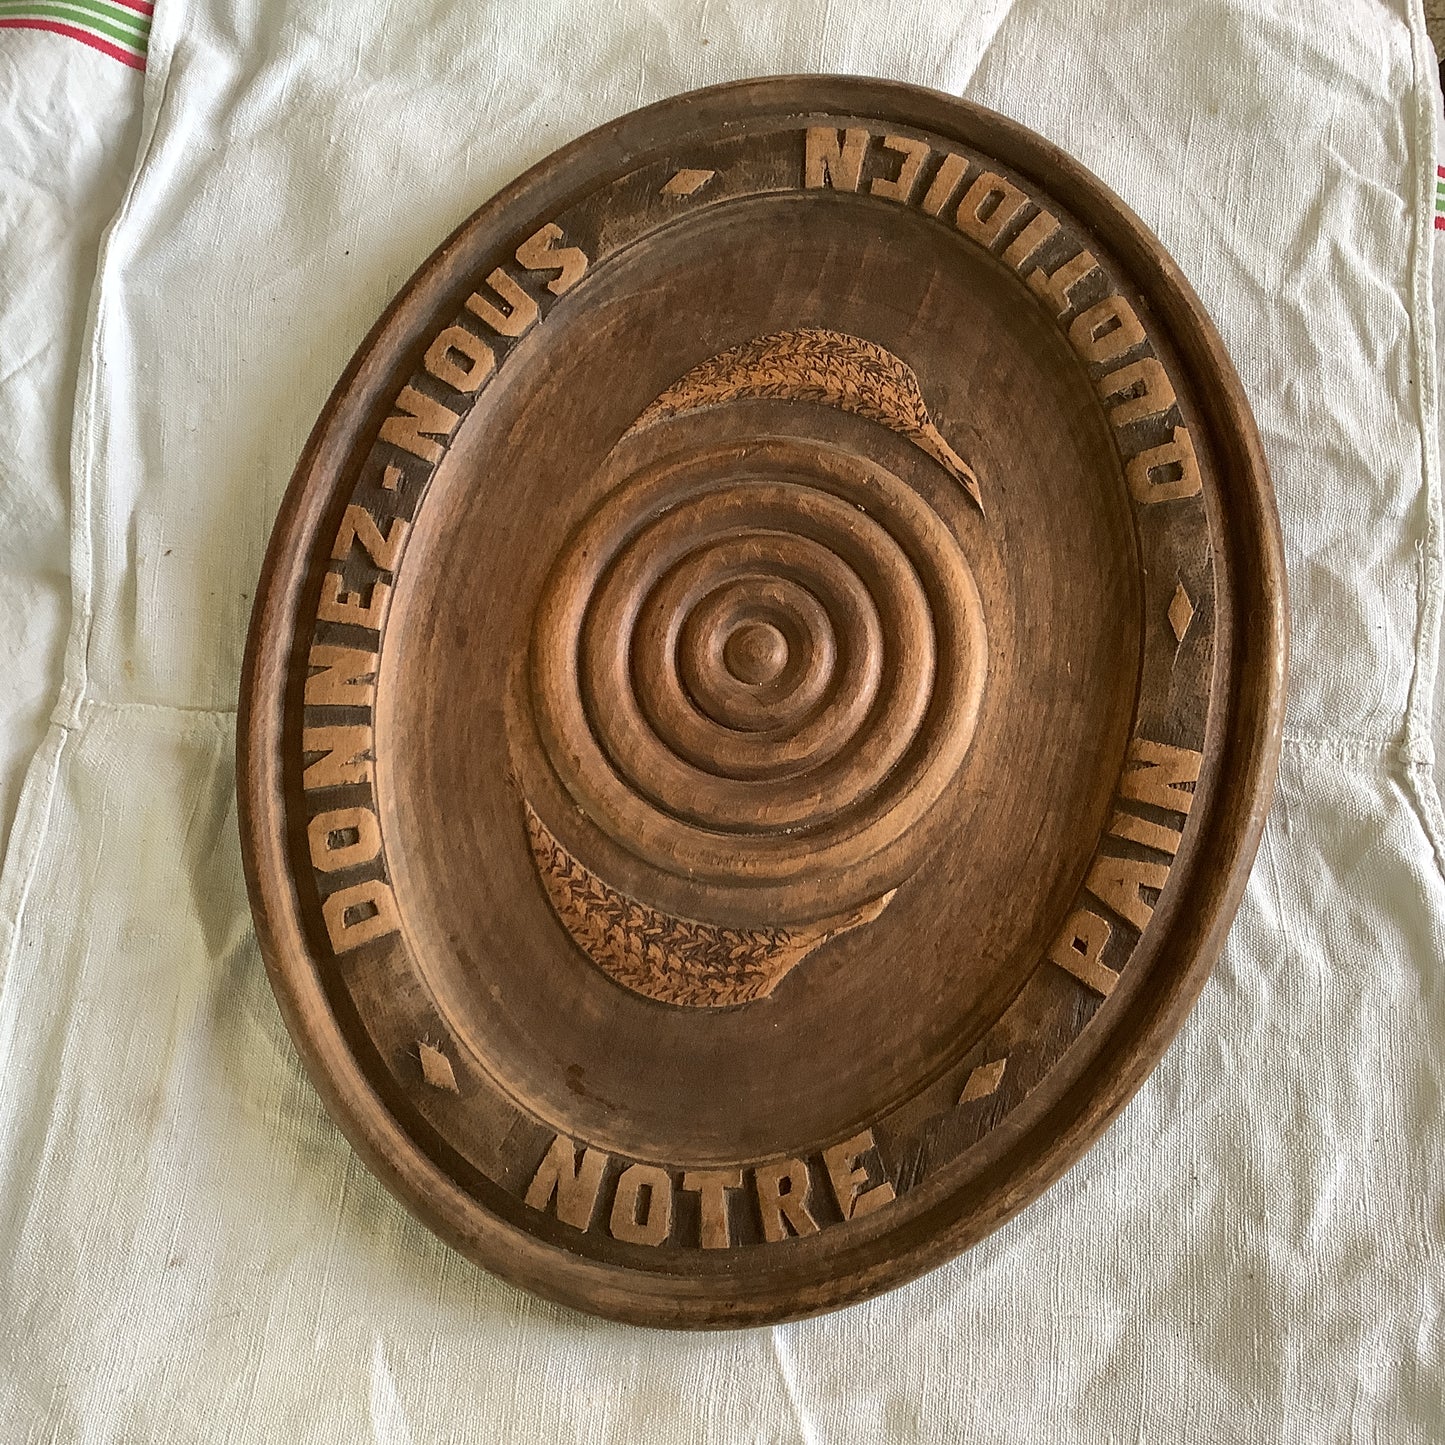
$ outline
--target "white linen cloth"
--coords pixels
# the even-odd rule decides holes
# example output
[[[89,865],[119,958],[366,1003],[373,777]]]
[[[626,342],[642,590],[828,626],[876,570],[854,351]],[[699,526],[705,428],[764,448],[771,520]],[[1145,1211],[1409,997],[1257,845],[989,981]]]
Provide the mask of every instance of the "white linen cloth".
[[[1445,828],[1431,770],[1442,560],[1431,232],[1438,89],[1417,0],[1116,5],[1100,0],[857,3],[725,0],[366,5],[350,0],[159,0],[138,119],[122,72],[54,39],[0,31],[0,434],[17,439],[0,494],[0,765],[25,751],[68,606],[69,629],[58,701],[25,778],[0,882],[0,1439],[7,1441],[746,1442],[1427,1442],[1445,1438]],[[234,701],[252,590],[272,518],[307,431],[349,356],[386,301],[454,224],[513,175],[590,126],[642,103],[722,78],[790,71],[872,72],[964,94],[1038,129],[1095,169],[1159,233],[1214,315],[1254,405],[1278,489],[1293,592],[1292,694],[1276,806],[1225,957],[1178,1040],[1133,1105],[1061,1184],[965,1257],[910,1286],[832,1317],[776,1329],[687,1337],[614,1326],[526,1297],[450,1254],[360,1167],[303,1077],[261,971],[240,874],[233,793]],[[56,221],[50,250],[14,206],[44,190]],[[70,595],[58,588],[67,502]]]

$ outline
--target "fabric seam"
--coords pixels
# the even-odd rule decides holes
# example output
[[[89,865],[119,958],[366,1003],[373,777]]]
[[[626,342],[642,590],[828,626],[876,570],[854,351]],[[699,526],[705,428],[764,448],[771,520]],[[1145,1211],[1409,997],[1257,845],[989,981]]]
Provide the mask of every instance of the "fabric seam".
[[[87,345],[81,387],[77,389],[76,416],[72,447],[72,623],[61,693],[54,720],[64,726],[79,726],[89,691],[89,662],[94,620],[94,492],[97,461],[94,437],[97,407],[101,404],[99,381],[104,368],[102,343],[106,328],[106,300],[113,257],[152,154],[169,85],[174,46],[162,21],[181,11],[177,2],[162,0],[155,11],[143,99],[142,129],[135,163],[123,199],[102,241],[87,323]]]
[[[1433,720],[1442,613],[1442,510],[1439,469],[1438,405],[1433,285],[1436,154],[1436,111],[1440,104],[1433,51],[1425,27],[1423,0],[1408,0],[1415,100],[1414,157],[1416,208],[1412,256],[1411,297],[1416,353],[1416,402],[1420,432],[1426,522],[1421,561],[1421,594],[1417,630],[1416,655],[1401,752],[1407,795],[1411,798],[1433,851],[1437,869],[1445,878],[1445,816],[1434,772]]]
[[[71,613],[60,683],[47,734],[26,768],[20,803],[0,870],[0,1000],[4,997],[20,937],[25,904],[49,834],[60,768],[70,736],[83,725],[88,683],[88,657],[93,621],[93,531],[92,485],[95,466],[93,436],[104,323],[104,300],[112,253],[150,158],[169,84],[172,52],[159,22],[181,12],[179,0],[157,0],[141,102],[141,128],[130,176],[119,204],[101,238],[85,320],[70,446],[70,513]]]

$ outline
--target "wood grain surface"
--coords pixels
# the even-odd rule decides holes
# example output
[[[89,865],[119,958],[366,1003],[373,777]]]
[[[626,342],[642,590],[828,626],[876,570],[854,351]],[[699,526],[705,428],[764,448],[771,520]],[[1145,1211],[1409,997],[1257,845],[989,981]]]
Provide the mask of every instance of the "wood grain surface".
[[[625,116],[556,153],[478,211],[426,263],[370,334],[318,421],[277,521],[257,599],[242,687],[239,770],[242,840],[258,935],[281,1008],[318,1090],[370,1167],[441,1237],[505,1278],[580,1308],[647,1325],[723,1327],[801,1317],[860,1299],[939,1264],[1009,1218],[1077,1160],[1153,1068],[1202,987],[1238,901],[1269,803],[1284,701],[1286,597],[1272,492],[1247,403],[1208,319],[1160,245],[1096,178],[1022,127],[949,97],[879,81],[789,77],[720,86]]]

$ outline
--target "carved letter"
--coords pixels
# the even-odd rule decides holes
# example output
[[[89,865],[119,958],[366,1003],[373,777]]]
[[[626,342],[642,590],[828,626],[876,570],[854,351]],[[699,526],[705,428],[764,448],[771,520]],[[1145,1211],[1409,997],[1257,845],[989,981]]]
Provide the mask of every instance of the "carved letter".
[[[354,542],[359,541],[376,567],[393,572],[410,525],[400,517],[393,518],[384,539],[375,520],[365,508],[350,503],[345,510],[331,554],[332,560],[341,561],[347,557]]]
[[[779,1242],[789,1237],[789,1227],[798,1237],[818,1232],[818,1226],[807,1208],[810,1180],[806,1164],[801,1160],[790,1158],[759,1166],[754,1171],[755,1188],[765,1240]]]
[[[660,1245],[670,1234],[672,1219],[672,1182],[666,1171],[658,1166],[634,1163],[625,1170],[619,1179],[609,1224],[611,1235],[620,1241],[652,1246]],[[645,1190],[646,1204],[639,1217],[639,1205]]]
[[[1147,504],[1192,496],[1200,492],[1202,485],[1190,434],[1186,427],[1174,427],[1172,441],[1145,451],[1131,459],[1126,466],[1126,477],[1132,493],[1139,502]],[[1163,479],[1156,480],[1155,472],[1166,473]],[[1178,474],[1167,475],[1171,470]]]
[[[426,352],[423,364],[428,373],[462,394],[473,394],[495,369],[495,358],[488,344],[463,327],[454,324],[438,335]]]
[[[852,1138],[823,1151],[823,1159],[838,1206],[845,1221],[869,1214],[896,1198],[892,1183],[886,1180],[872,1189],[866,1189],[870,1173],[858,1163],[860,1157],[875,1146],[872,1130],[866,1129]]]
[[[547,284],[550,291],[559,296],[569,290],[584,274],[588,265],[588,258],[580,248],[568,246],[557,247],[555,243],[564,239],[562,229],[554,223],[547,223],[520,246],[516,253],[516,261],[529,271],[547,271],[556,270],[561,273]]]
[[[1116,985],[1119,976],[1116,971],[1102,963],[1102,954],[1112,932],[1111,925],[1106,920],[1087,910],[1077,910],[1070,918],[1048,953],[1049,960],[1101,995],[1107,997]]]
[[[303,790],[313,790],[368,781],[372,776],[372,760],[365,756],[372,746],[372,732],[370,726],[330,726],[302,729],[302,748],[304,752],[321,752],[322,756],[306,767],[302,777]]]
[[[865,128],[849,128],[841,133],[842,141],[840,147],[840,133],[831,127],[808,127],[805,140],[805,187],[821,187],[829,185],[838,190],[857,191],[860,185],[862,168],[870,133]]]
[[[1131,741],[1126,769],[1119,788],[1120,796],[1169,809],[1188,815],[1195,795],[1186,785],[1197,782],[1202,764],[1202,753],[1137,737]]]
[[[479,293],[473,292],[465,303],[466,309],[478,317],[499,334],[509,337],[520,337],[537,321],[539,314],[538,304],[515,280],[500,269],[495,269],[487,279],[487,283],[509,308],[505,314]]]
[[[727,1248],[731,1243],[728,1213],[727,1191],[741,1187],[743,1181],[741,1170],[720,1170],[688,1171],[683,1175],[682,1186],[685,1190],[698,1192],[700,1196],[701,1228],[701,1246],[708,1249]]]
[[[433,436],[449,437],[460,419],[459,415],[409,386],[404,387],[397,400],[398,413],[388,417],[381,427],[380,438],[397,446],[431,463],[440,461],[445,449],[437,442],[426,438]]]
[[[343,591],[343,578],[339,572],[329,572],[323,575],[318,610],[319,620],[356,625],[372,630],[379,630],[391,590],[388,584],[381,582],[373,583],[364,600],[360,593]]]
[[[1049,213],[1041,210],[1002,253],[1004,261],[1020,273],[1044,245],[1060,228],[1056,218]]]
[[[973,183],[959,204],[956,219],[956,226],[984,247],[992,248],[1002,233],[1027,204],[1027,197],[1014,185],[995,173],[985,171]]]
[[[1095,860],[1085,881],[1085,887],[1115,912],[1127,920],[1142,933],[1152,918],[1153,906],[1143,898],[1142,889],[1163,889],[1168,877],[1168,865],[1100,854]]]
[[[1119,428],[1135,421],[1167,412],[1177,399],[1172,384],[1160,361],[1153,357],[1146,357],[1104,375],[1097,384],[1102,399],[1122,398],[1111,406],[1110,422]]]
[[[368,862],[380,853],[382,840],[379,827],[373,812],[367,807],[347,807],[322,813],[311,819],[307,829],[310,857],[313,865],[319,872],[334,872]],[[351,841],[344,841],[347,834],[356,835]]]
[[[928,215],[937,216],[949,201],[960,183],[968,168],[968,163],[962,156],[947,152],[919,207]]]
[[[589,1228],[608,1159],[607,1153],[589,1147],[585,1149],[579,1169],[576,1153],[577,1147],[571,1139],[558,1134],[542,1160],[525,1196],[525,1204],[544,1213],[555,1194],[557,1219],[583,1232]]]
[[[882,148],[896,152],[903,156],[896,179],[890,180],[875,178],[871,183],[870,190],[872,194],[906,204],[909,200],[920,170],[926,157],[930,154],[930,146],[918,140],[898,135],[885,135],[881,143]]]
[[[397,930],[400,924],[391,888],[383,881],[375,878],[339,890],[325,899],[322,906],[323,917],[333,951],[338,955]]]
[[[1177,853],[1182,837],[1182,832],[1121,811],[1115,811],[1106,831],[1111,835],[1132,841],[1168,854],[1172,857]]]
[[[1126,299],[1116,294],[1107,297],[1078,316],[1069,328],[1069,338],[1074,347],[1087,362],[1096,363],[1115,359],[1143,340],[1145,335],[1142,325]]]
[[[365,650],[321,644],[311,646],[307,665],[324,670],[307,677],[304,690],[304,702],[311,705],[326,706],[372,706],[376,683],[363,680],[374,676],[377,665],[377,653]]]
[[[1027,275],[1027,283],[1040,297],[1051,302],[1056,316],[1061,316],[1070,308],[1072,290],[1099,268],[1093,255],[1086,249],[1048,275],[1037,267]]]

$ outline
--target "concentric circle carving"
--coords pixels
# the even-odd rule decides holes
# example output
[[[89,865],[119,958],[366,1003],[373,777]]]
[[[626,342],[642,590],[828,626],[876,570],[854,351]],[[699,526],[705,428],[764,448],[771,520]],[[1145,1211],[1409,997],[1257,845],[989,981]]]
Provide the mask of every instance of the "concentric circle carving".
[[[773,438],[750,446],[704,448],[670,456],[614,490],[582,524],[552,571],[536,619],[532,653],[537,723],[550,761],[571,797],[616,842],[661,869],[728,883],[750,879],[771,882],[853,866],[905,835],[954,776],[973,734],[988,660],[978,589],[954,535],[918,493],[882,466],[820,444]]]

